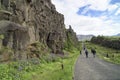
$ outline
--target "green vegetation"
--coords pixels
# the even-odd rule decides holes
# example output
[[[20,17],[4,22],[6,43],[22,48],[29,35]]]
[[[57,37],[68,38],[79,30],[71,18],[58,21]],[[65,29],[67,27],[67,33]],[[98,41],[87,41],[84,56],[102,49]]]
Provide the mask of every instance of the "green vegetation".
[[[73,76],[74,66],[76,60],[79,54],[79,48],[77,42],[77,38],[74,37],[76,37],[74,33],[74,35],[72,35],[73,31],[71,29],[70,31],[66,31],[67,35],[67,39],[66,39],[63,52],[65,53],[61,54],[55,54],[51,53],[50,55],[51,50],[45,44],[38,42],[33,43],[30,45],[28,45],[26,53],[28,58],[28,60],[12,62],[5,63],[0,64],[0,80],[73,80]],[[2,53],[6,51],[6,49],[1,49],[0,52],[0,54],[6,54],[7,53]],[[0,38],[2,39],[5,37],[1,36]],[[1,55],[0,56],[1,58]]]
[[[31,76],[30,80],[32,77],[32,79],[37,80],[42,80],[40,79],[45,80],[72,80],[72,77],[73,73],[72,75],[73,71],[73,65],[75,61],[78,54],[75,53],[79,53],[75,51],[73,52],[76,54],[72,54],[68,55],[70,56],[63,59],[59,59],[56,61],[51,63],[43,64],[41,66],[41,70],[39,70],[35,73],[37,74],[33,76],[35,77]],[[62,71],[62,66],[61,66],[63,64],[64,68]],[[36,75],[39,74],[41,75]]]
[[[33,54],[37,54],[41,56],[44,55],[48,55],[46,54],[50,53],[50,49],[47,47],[48,46],[44,44],[39,42],[36,42],[32,43],[32,44],[28,46],[28,52]]]
[[[0,80],[72,80],[73,72],[73,68],[74,68],[73,66],[76,60],[78,55],[79,55],[79,53],[77,49],[73,49],[75,50],[71,52],[68,56],[63,58],[57,57],[56,58],[54,61],[48,62],[45,60],[38,61],[40,60],[38,59],[32,59],[24,62],[24,61],[15,62],[6,64],[0,64]],[[63,70],[62,67],[62,63],[63,65]],[[64,52],[67,53],[69,52]]]
[[[70,47],[64,48],[67,50],[64,50],[64,55],[52,54],[48,54],[49,49],[46,48],[46,46],[40,43],[36,42],[37,43],[34,43],[30,45],[28,50],[29,54],[34,53],[34,54],[38,54],[40,55],[40,59],[36,58],[33,58],[29,60],[25,61],[20,61],[1,64],[0,65],[0,80],[72,80],[74,74],[73,73],[74,69],[74,65],[77,58],[79,54],[79,50],[76,48],[70,43],[69,46],[72,46]],[[30,51],[31,49],[32,51],[32,52]],[[1,53],[3,52],[2,50]],[[47,55],[42,55],[45,54]],[[68,44],[67,45],[68,47]]]
[[[98,56],[103,59],[113,63],[120,64],[120,50],[116,50],[114,49],[108,48],[98,45],[94,44],[90,42],[87,42],[85,43],[88,49],[89,49],[89,53],[91,48],[95,48],[96,51]]]
[[[66,35],[67,38],[64,44],[64,50],[69,51],[75,50],[73,49],[75,48],[79,49],[79,47],[78,42],[76,36],[77,35],[72,35],[75,33],[72,33],[71,28],[66,31],[67,37]]]
[[[4,39],[4,35],[0,35],[0,40]]]
[[[13,55],[14,53],[12,49],[5,47],[0,47],[0,62],[4,62],[11,61],[13,59]]]
[[[93,37],[91,40],[92,43],[98,44],[102,46],[103,46],[114,49],[119,50],[120,50],[120,37],[109,37],[100,36],[96,37]]]
[[[111,40],[119,40],[120,38],[120,36],[105,36],[105,38],[107,38]]]

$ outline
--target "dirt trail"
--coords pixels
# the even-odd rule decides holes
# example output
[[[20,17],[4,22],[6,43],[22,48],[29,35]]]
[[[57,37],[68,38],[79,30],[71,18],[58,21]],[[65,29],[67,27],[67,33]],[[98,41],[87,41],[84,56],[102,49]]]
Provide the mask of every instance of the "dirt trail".
[[[77,61],[75,65],[74,76],[74,80],[120,80],[120,65],[113,64],[100,59],[96,57],[97,58],[93,58],[93,55],[89,53],[89,57],[87,59],[84,53],[84,51],[82,51],[82,56],[81,54]]]

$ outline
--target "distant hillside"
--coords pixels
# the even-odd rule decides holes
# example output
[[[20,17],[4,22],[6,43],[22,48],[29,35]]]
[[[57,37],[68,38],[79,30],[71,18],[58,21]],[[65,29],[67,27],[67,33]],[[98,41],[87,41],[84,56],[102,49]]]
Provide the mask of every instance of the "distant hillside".
[[[83,41],[88,40],[89,42],[94,35],[77,35],[77,37],[79,41]]]
[[[119,34],[115,35],[116,36],[120,36],[120,32]]]
[[[113,35],[110,36],[115,37],[120,37],[120,33]]]
[[[118,37],[113,37],[115,36],[111,37],[101,36],[96,36],[98,37],[93,37],[91,40],[91,42],[102,46],[114,49],[119,50],[120,50],[120,38]]]

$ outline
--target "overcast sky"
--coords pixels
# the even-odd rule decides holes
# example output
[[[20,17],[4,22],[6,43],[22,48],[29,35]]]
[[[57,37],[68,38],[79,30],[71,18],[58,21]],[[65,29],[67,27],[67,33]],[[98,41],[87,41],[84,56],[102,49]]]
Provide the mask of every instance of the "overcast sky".
[[[65,18],[65,24],[67,29],[70,24],[74,30],[77,34],[86,34],[103,35],[113,35],[119,33],[120,33],[120,0],[52,0],[52,3],[55,4],[57,11],[63,14]]]

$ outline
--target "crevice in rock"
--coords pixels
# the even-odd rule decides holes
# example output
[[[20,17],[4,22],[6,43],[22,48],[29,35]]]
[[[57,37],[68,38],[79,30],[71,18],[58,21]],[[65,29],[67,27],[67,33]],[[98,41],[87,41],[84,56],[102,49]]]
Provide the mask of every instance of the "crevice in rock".
[[[26,0],[29,5],[32,1],[33,0]]]
[[[44,4],[44,1],[39,1],[43,4]]]

